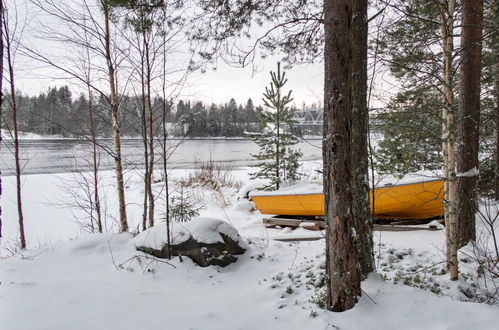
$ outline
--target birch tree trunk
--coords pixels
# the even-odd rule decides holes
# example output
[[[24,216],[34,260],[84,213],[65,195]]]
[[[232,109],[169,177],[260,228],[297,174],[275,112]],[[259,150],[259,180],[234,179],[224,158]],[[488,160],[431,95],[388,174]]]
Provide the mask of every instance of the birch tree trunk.
[[[114,148],[115,170],[116,174],[120,222],[120,232],[124,232],[128,231],[124,185],[121,148],[121,134],[119,120],[119,103],[116,82],[116,74],[111,52],[110,31],[110,27],[109,6],[106,0],[101,0],[102,9],[104,14],[105,26],[104,37],[106,62],[108,69],[108,75],[110,87],[111,101],[111,112],[113,131]]]
[[[460,73],[460,108],[459,115],[457,171],[457,190],[458,198],[457,217],[459,221],[458,231],[459,245],[464,246],[471,240],[476,240],[475,221],[477,190],[479,135],[480,113],[480,93],[482,36],[483,14],[483,0],[462,0],[461,60]]]
[[[94,122],[93,113],[93,106],[91,88],[89,84],[87,84],[87,91],[89,99],[88,109],[88,113],[89,125],[91,135],[92,143],[92,155],[93,175],[94,193],[93,195],[97,220],[98,229],[99,233],[103,233],[103,225],[101,207],[99,193],[99,179],[98,170],[97,147],[97,142]]]
[[[142,229],[144,232],[147,228],[148,211],[149,189],[148,178],[149,180],[149,152],[148,135],[147,114],[146,116],[147,111],[146,106],[147,102],[146,97],[146,81],[145,66],[144,43],[143,38],[140,42],[139,39],[137,42],[140,54],[140,67],[141,89],[141,121],[142,139],[144,150],[144,187],[143,206],[142,225]],[[141,42],[143,47],[144,48],[140,49]]]
[[[85,76],[88,99],[88,122],[92,145],[92,160],[93,182],[94,187],[93,196],[93,202],[95,206],[95,211],[97,218],[97,225],[99,233],[103,233],[103,223],[99,191],[99,180],[98,165],[97,140],[94,117],[93,97],[91,83],[91,58],[89,46],[90,44],[87,30],[85,30],[84,35],[87,47],[85,47],[86,53],[86,59],[88,67],[86,69],[86,78]],[[93,222],[93,215],[91,220]]]
[[[4,96],[3,89],[4,67],[4,45],[3,34],[4,12],[4,4],[3,0],[0,0],[0,124],[3,119],[3,108]],[[1,166],[0,168],[0,202],[2,197],[3,193],[2,177]],[[2,207],[0,203],[0,241],[2,237]],[[2,135],[0,133],[0,150],[2,145],[3,139]]]
[[[447,261],[449,262],[450,276],[451,280],[457,280],[458,274],[458,263],[457,254],[458,246],[456,209],[457,205],[456,183],[455,136],[455,104],[453,74],[453,64],[452,62],[454,50],[453,34],[454,24],[455,0],[448,0],[446,4],[440,3],[441,29],[444,58],[444,68],[443,68],[445,104],[442,115],[443,125],[443,143],[442,143],[444,162],[444,176],[446,181],[445,188],[445,214],[446,234],[447,240],[446,247]]]
[[[352,5],[350,0],[324,0],[324,11],[325,45],[324,53],[325,67],[324,104],[324,131],[323,146],[325,213],[327,226],[326,231],[326,270],[328,287],[327,304],[328,309],[334,311],[343,311],[353,308],[361,294],[360,283],[361,273],[356,246],[353,238],[355,234],[353,230],[354,218],[352,213],[353,201],[366,196],[353,195],[356,191],[352,185],[351,150],[352,103],[351,99],[352,89],[352,29],[351,25],[352,13]]]
[[[18,113],[17,100],[15,88],[14,61],[12,50],[12,39],[13,37],[10,33],[6,11],[4,6],[2,12],[3,20],[2,18],[4,37],[4,47],[6,51],[6,57],[9,76],[9,86],[11,95],[12,121],[13,140],[14,146],[15,166],[16,188],[16,198],[17,206],[20,241],[21,250],[26,248],[26,242],[24,226],[24,221],[22,201],[22,187],[21,176],[20,153],[20,143],[18,131],[18,122],[17,124]]]
[[[147,38],[144,31],[144,38],[146,66],[146,103],[148,111],[149,138],[148,142],[149,152],[149,169],[147,181],[148,187],[149,213],[148,220],[149,218],[149,227],[154,226],[154,208],[155,202],[153,193],[152,188],[153,174],[155,154],[154,145],[154,134],[155,136],[154,121],[155,121],[154,116],[151,98],[152,65],[150,55],[150,46]]]

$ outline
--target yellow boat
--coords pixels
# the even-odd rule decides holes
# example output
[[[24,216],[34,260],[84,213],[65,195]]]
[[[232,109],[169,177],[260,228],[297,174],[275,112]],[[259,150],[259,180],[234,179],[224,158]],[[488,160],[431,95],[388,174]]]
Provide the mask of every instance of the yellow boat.
[[[444,181],[439,179],[397,184],[388,184],[374,189],[374,213],[373,209],[373,190],[370,191],[371,212],[373,212],[375,218],[382,219],[427,219],[441,216],[443,212]],[[310,184],[306,187],[300,186],[287,188],[275,191],[252,191],[249,195],[260,212],[264,214],[295,216],[324,216],[324,198],[321,185],[315,184],[315,190]]]

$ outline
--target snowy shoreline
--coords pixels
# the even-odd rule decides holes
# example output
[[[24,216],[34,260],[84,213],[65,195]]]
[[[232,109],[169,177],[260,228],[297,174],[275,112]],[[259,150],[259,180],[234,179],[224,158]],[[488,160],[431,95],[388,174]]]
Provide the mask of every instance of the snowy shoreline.
[[[130,234],[115,234],[117,222],[110,216],[116,212],[113,171],[102,171],[102,186],[108,218],[106,224],[107,234],[89,234],[83,232],[73,216],[82,220],[83,213],[63,205],[67,197],[61,187],[71,187],[72,174],[48,175],[33,175],[25,177],[25,221],[28,249],[9,257],[8,249],[13,249],[17,235],[16,209],[14,199],[14,177],[4,177],[4,194],[2,198],[4,233],[0,263],[0,310],[0,326],[1,330],[35,329],[235,329],[326,329],[332,326],[342,329],[496,329],[499,322],[499,307],[471,302],[465,294],[478,282],[475,262],[462,263],[460,280],[456,282],[448,281],[448,274],[441,273],[445,236],[445,231],[374,232],[377,274],[372,274],[362,283],[363,295],[354,309],[343,313],[328,312],[317,305],[323,292],[324,266],[324,239],[285,243],[273,239],[291,237],[310,237],[324,234],[303,229],[267,228],[262,224],[262,215],[254,211],[249,201],[238,198],[239,189],[224,187],[220,193],[202,186],[188,188],[197,202],[206,204],[200,216],[221,219],[235,227],[248,246],[247,251],[233,264],[223,268],[213,266],[200,268],[187,258],[170,260],[169,264],[147,259],[134,248],[141,236],[151,239],[145,232],[135,238]],[[128,216],[131,228],[136,228],[141,220],[142,177],[136,171],[127,173]],[[233,180],[245,185],[251,183],[248,167],[230,171]],[[191,170],[177,169],[171,171],[171,189],[176,192],[176,181],[190,175]],[[317,164],[304,162],[303,171],[312,175]],[[164,206],[158,197],[158,226],[164,226],[160,215]],[[161,182],[154,185],[156,196],[162,196]]]

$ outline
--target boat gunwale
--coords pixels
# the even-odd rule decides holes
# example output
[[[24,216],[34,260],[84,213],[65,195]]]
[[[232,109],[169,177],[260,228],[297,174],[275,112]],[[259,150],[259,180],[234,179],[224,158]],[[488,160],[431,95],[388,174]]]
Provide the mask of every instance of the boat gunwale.
[[[256,190],[249,193],[249,197],[269,197],[292,196],[298,196],[319,195],[323,195],[324,193],[325,192],[303,193],[289,193],[275,194],[271,194],[269,193],[274,193],[278,191],[279,190],[275,190],[271,192],[268,192]],[[443,177],[440,179],[434,179],[425,181],[408,183],[396,184],[388,184],[383,186],[375,187],[374,189],[380,189],[397,187],[411,185],[429,183],[440,181],[444,181]],[[258,194],[258,192],[262,193],[264,194]],[[368,189],[371,191],[373,189]]]

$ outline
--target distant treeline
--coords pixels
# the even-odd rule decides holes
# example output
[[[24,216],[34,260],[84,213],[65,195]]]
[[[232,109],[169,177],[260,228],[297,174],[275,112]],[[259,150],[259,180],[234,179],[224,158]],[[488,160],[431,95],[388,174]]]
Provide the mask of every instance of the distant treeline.
[[[35,133],[43,135],[57,135],[76,138],[89,134],[89,111],[92,110],[93,123],[97,136],[109,138],[112,134],[110,115],[110,104],[107,98],[103,96],[89,98],[84,94],[74,97],[67,85],[59,88],[51,88],[45,93],[41,93],[37,96],[28,96],[18,95],[18,126],[20,131]],[[155,97],[153,101],[154,119],[156,124],[158,135],[162,132],[161,127],[163,115],[163,109],[166,109],[166,126],[171,136],[200,137],[227,137],[244,136],[245,131],[256,132],[260,130],[256,112],[261,111],[261,107],[255,107],[252,100],[248,99],[245,104],[239,104],[232,98],[228,103],[207,105],[198,101],[193,102],[184,100],[175,102]],[[120,127],[123,136],[142,136],[142,121],[147,112],[144,110],[142,96],[122,96],[120,100]],[[8,94],[4,106],[4,113],[2,127],[8,129],[13,125],[9,122],[10,106]]]

